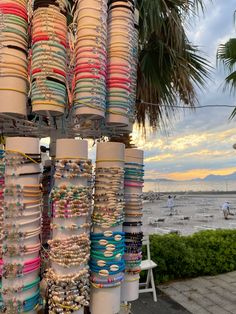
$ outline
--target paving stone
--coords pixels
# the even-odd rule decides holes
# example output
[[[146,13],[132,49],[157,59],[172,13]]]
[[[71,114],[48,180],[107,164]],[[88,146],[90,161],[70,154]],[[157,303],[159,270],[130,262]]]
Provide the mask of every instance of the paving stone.
[[[203,308],[198,308],[197,312],[193,313],[196,314],[210,314],[210,312]]]
[[[183,294],[184,293],[178,293],[180,294],[176,294],[168,295],[177,302],[181,304],[182,305],[186,306],[188,303],[188,305],[191,304],[196,304],[195,302],[188,297]]]
[[[207,288],[217,285],[211,280],[204,279],[206,278],[204,277],[197,277],[199,278],[194,278],[196,279],[192,280],[193,284],[197,283],[201,285],[202,287]]]
[[[187,284],[186,286],[185,282],[173,282],[171,286],[178,290],[182,292],[187,291],[189,291],[191,289]]]
[[[236,272],[231,272],[233,273],[223,274],[218,276],[206,277],[200,277],[192,279],[179,282],[175,282],[170,284],[161,286],[160,289],[174,300],[180,304],[190,312],[193,314],[206,314],[210,313],[215,314],[236,314]]]
[[[199,293],[203,295],[207,294],[208,292],[209,294],[209,288],[206,287],[201,284],[203,283],[193,282],[195,283],[188,284],[191,289],[190,291],[194,291]]]
[[[220,279],[226,282],[231,284],[232,283],[236,283],[236,275],[234,275],[230,273],[230,275],[228,274],[223,274],[218,276],[218,279]]]
[[[214,302],[212,300],[208,299],[201,294],[196,292],[185,292],[184,295],[190,299],[194,301],[199,305],[204,308],[206,308],[206,307],[214,305]]]
[[[215,314],[229,314],[230,312],[224,309],[224,308],[217,305],[213,305],[215,306],[208,307],[207,309],[210,313]]]
[[[163,290],[162,287],[158,287],[159,289],[168,295],[172,297],[176,295],[182,294],[179,292],[180,291],[171,286],[167,287],[166,286]]]
[[[216,286],[218,287],[213,287],[209,289],[210,291],[210,293],[214,293],[214,292],[220,296],[221,296],[225,299],[231,302],[236,302],[236,297],[233,293],[229,291],[224,289],[225,288],[220,287]]]
[[[234,303],[229,303],[228,305],[227,303],[224,307],[224,309],[228,311],[233,314],[236,314],[236,303],[232,304]]]
[[[206,298],[210,300],[216,305],[224,306],[224,305],[229,303],[229,301],[225,299],[223,295],[219,295],[215,293],[208,293],[210,294],[206,295]]]
[[[219,278],[217,278],[210,281],[215,285],[213,286],[218,286],[230,291],[232,290],[231,288],[231,284],[227,282],[226,282],[223,280]]]

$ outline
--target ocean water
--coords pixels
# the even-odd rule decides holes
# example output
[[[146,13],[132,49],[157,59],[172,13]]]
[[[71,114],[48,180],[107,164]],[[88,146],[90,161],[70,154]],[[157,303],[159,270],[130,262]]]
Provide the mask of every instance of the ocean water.
[[[236,191],[236,180],[231,180],[223,181],[225,180],[213,181],[200,181],[196,180],[196,181],[192,180],[194,181],[165,181],[149,182],[145,182],[144,185],[144,192],[152,191],[157,192],[187,192],[192,191],[196,192],[205,191],[222,191],[227,192],[232,191]]]

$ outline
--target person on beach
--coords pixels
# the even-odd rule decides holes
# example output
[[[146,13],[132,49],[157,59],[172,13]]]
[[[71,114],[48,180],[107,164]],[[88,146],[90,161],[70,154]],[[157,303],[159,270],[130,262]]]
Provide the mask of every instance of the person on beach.
[[[230,215],[230,209],[229,202],[225,201],[223,205],[222,204],[222,209],[224,217],[224,219],[226,219],[227,221],[228,217],[229,213]]]
[[[170,211],[170,215],[171,217],[174,213],[174,198],[170,195],[169,194],[167,201],[167,207],[168,207]]]

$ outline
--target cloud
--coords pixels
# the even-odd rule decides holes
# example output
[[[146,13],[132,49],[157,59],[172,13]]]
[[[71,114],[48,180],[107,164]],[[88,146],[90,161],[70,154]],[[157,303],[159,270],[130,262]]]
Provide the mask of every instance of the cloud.
[[[236,171],[236,151],[231,147],[236,141],[236,132],[235,121],[228,120],[233,108],[223,107],[210,107],[202,109],[179,111],[174,119],[165,133],[160,130],[156,134],[152,134],[148,128],[148,135],[145,140],[135,127],[133,136],[135,145],[145,150],[145,161],[146,177],[163,177],[179,179],[185,179],[197,177],[203,177],[211,173],[220,174],[224,174]],[[216,53],[218,45],[225,42],[232,36],[236,37],[236,34],[233,23],[233,15],[235,8],[235,0],[216,0],[208,2],[205,15],[200,18],[188,32],[191,42],[201,47],[204,51],[204,55],[208,55],[213,68],[212,77],[208,82],[206,90],[202,91],[198,91],[198,97],[199,105],[210,106],[208,105],[232,106],[236,105],[236,99],[228,94],[223,92],[224,78],[226,75],[221,67],[216,67]]]
[[[227,168],[215,170],[209,169],[195,169],[182,172],[174,172],[170,174],[169,174],[165,177],[171,179],[176,180],[187,180],[197,178],[203,178],[210,174],[219,175],[226,175],[230,174],[236,170],[235,166],[231,168]]]
[[[146,128],[147,137],[145,139],[138,130],[137,126],[134,127],[133,136],[133,140],[137,147],[145,151],[145,169],[146,177],[153,178],[165,177],[179,179],[205,176],[211,173],[217,174],[224,174],[236,171],[236,151],[232,149],[232,145],[236,142],[236,128],[235,121],[228,121],[233,108],[221,107],[211,107],[202,109],[179,111],[174,118],[165,132],[160,130],[156,133],[152,133],[149,127]],[[220,0],[208,1],[205,15],[195,20],[193,26],[187,31],[191,42],[199,46],[204,52],[203,56],[208,56],[211,62],[213,68],[211,80],[208,81],[206,90],[198,91],[198,97],[199,105],[227,105],[232,106],[236,105],[236,98],[229,95],[223,92],[224,79],[226,75],[221,67],[216,67],[216,53],[218,45],[225,42],[231,37],[236,37],[233,21],[233,15],[235,8],[235,0],[228,0],[224,1]],[[93,141],[90,141],[89,150],[89,158],[95,159],[96,150],[93,146]],[[43,140],[44,143],[48,144],[48,140]]]
[[[149,162],[155,162],[168,159],[175,157],[175,155],[173,154],[168,153],[170,154],[165,154],[157,155],[152,157],[146,158],[145,157],[144,162],[148,163]]]

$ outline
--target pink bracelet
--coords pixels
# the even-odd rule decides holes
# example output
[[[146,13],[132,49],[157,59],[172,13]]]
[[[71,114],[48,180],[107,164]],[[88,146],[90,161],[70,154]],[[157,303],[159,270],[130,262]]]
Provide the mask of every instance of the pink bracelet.
[[[116,83],[123,82],[126,83],[124,82],[132,83],[132,80],[130,79],[118,77],[114,77],[110,78],[108,75],[108,82],[109,82],[113,83],[112,82]]]
[[[129,92],[131,93],[133,91],[131,89],[125,86],[118,84],[114,84],[110,83],[106,85],[110,88],[118,88],[125,89]]]
[[[76,80],[85,79],[91,78],[94,79],[100,79],[98,80],[102,79],[101,75],[92,75],[88,74],[90,75],[82,75],[80,76],[76,75]]]
[[[137,187],[143,187],[143,183],[132,183],[132,181],[125,181],[124,185],[126,186]]]

